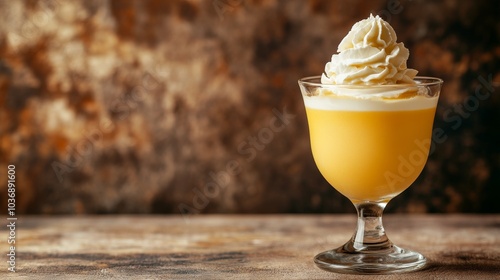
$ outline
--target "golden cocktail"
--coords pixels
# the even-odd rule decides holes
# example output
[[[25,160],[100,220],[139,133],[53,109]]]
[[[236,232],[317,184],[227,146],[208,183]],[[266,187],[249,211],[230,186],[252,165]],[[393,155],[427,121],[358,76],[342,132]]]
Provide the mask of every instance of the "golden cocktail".
[[[335,97],[305,97],[305,103],[310,132],[311,146],[315,161],[324,178],[341,193],[352,200],[363,201],[387,201],[405,190],[418,177],[424,166],[428,155],[432,126],[438,97],[433,98],[418,96],[415,91],[415,96],[398,99],[384,100],[346,99]]]

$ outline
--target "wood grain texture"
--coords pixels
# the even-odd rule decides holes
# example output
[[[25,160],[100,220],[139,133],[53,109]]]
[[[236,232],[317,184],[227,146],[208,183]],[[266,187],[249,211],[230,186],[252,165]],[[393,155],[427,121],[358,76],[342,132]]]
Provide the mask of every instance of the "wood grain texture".
[[[340,245],[348,239],[354,230],[355,219],[354,215],[198,215],[185,219],[180,216],[97,216],[19,217],[17,232],[17,270],[15,274],[8,272],[6,265],[0,272],[0,278],[39,279],[204,279],[359,279],[361,276],[330,273],[316,268],[312,261],[313,256],[317,253]],[[428,258],[428,266],[421,271],[405,274],[404,279],[500,279],[500,215],[427,215],[423,216],[386,215],[385,226],[392,241],[398,245],[419,251]],[[403,275],[378,275],[369,279],[401,279]],[[4,226],[0,233],[6,237],[6,230]]]

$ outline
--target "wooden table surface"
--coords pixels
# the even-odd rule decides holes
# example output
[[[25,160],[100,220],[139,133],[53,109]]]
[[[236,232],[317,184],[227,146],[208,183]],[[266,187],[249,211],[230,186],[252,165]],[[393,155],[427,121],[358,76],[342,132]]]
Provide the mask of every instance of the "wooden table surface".
[[[4,225],[0,231],[3,241],[3,262],[0,278],[41,279],[299,279],[500,279],[500,215],[385,215],[384,220],[385,227],[391,240],[398,245],[419,251],[428,258],[428,265],[423,270],[402,275],[380,275],[369,277],[331,273],[318,269],[312,260],[316,253],[342,245],[354,231],[355,219],[353,215],[197,215],[185,220],[182,216],[54,216],[50,217],[18,216],[16,231],[16,273],[7,271],[5,252],[8,247],[6,239],[9,233]]]

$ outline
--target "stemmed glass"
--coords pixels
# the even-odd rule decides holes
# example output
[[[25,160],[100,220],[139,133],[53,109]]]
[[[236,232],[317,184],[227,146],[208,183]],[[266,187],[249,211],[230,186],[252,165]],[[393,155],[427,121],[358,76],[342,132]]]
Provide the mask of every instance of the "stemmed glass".
[[[346,273],[380,274],[411,271],[423,268],[427,259],[419,253],[398,247],[389,240],[382,224],[382,213],[387,203],[411,185],[420,174],[427,160],[431,143],[432,125],[443,80],[437,78],[427,77],[414,77],[415,84],[376,85],[370,86],[340,85],[329,85],[321,84],[319,76],[300,79],[299,84],[305,105],[310,135],[311,148],[316,165],[327,181],[354,204],[358,215],[356,231],[350,240],[342,246],[316,255],[314,261],[318,267],[330,271]]]

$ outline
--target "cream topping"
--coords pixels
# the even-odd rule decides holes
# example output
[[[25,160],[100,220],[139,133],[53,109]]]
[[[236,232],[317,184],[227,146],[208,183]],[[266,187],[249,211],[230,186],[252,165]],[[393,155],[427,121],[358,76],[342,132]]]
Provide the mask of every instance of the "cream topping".
[[[416,75],[418,71],[408,68],[406,63],[409,56],[409,51],[402,42],[397,43],[397,37],[395,31],[388,23],[378,16],[369,15],[370,17],[354,24],[351,30],[338,46],[338,54],[332,55],[331,61],[326,64],[325,70],[320,81],[324,84],[361,85],[413,84],[413,79]]]
[[[434,108],[436,107],[438,101],[438,97],[415,96],[410,98],[398,99],[365,99],[361,100],[352,98],[335,97],[327,96],[304,96],[304,102],[306,107],[315,109],[324,110],[347,111],[396,111],[419,110]]]

